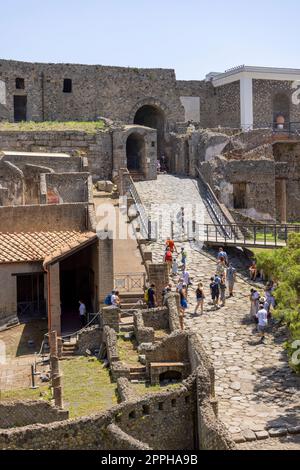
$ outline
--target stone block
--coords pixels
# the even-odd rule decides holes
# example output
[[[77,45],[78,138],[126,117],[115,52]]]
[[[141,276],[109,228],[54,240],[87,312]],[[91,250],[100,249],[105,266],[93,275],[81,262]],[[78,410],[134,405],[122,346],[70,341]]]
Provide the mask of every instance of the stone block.
[[[106,191],[106,182],[104,181],[98,181],[97,183],[97,187],[98,191]]]
[[[264,431],[259,431],[255,432],[255,434],[258,440],[261,440],[269,438],[269,433],[267,431],[263,430]]]
[[[114,184],[110,181],[106,181],[105,184],[105,191],[111,193],[113,190]]]
[[[285,428],[271,428],[270,430],[269,428],[269,433],[270,437],[282,437],[286,435],[287,433],[287,429]]]
[[[300,426],[297,426],[293,427],[289,427],[288,430],[289,434],[300,434]]]
[[[243,431],[243,435],[246,440],[247,441],[249,442],[257,440],[256,439],[256,435],[252,430],[248,429],[248,430]]]

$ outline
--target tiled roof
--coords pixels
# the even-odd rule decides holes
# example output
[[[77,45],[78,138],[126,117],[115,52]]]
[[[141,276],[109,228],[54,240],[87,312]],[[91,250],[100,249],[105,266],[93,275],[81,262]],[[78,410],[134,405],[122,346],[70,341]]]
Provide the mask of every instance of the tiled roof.
[[[47,257],[47,262],[50,262],[52,258],[56,258],[81,245],[96,237],[96,233],[92,232],[66,231],[56,231],[48,232],[10,233],[6,233],[0,232],[0,263],[30,262],[37,261],[44,261]]]

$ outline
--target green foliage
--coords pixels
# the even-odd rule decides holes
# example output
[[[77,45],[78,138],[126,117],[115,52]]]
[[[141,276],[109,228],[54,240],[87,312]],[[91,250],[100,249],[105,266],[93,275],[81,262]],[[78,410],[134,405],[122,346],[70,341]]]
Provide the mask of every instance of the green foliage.
[[[278,286],[275,292],[275,296],[277,305],[275,316],[282,321],[288,326],[290,333],[290,339],[286,345],[291,361],[291,366],[300,374],[300,364],[291,359],[295,356],[295,342],[300,340],[300,233],[293,233],[289,235],[288,245],[286,248],[278,250],[265,250],[256,254],[258,268],[263,270],[267,278],[272,279],[278,282]]]

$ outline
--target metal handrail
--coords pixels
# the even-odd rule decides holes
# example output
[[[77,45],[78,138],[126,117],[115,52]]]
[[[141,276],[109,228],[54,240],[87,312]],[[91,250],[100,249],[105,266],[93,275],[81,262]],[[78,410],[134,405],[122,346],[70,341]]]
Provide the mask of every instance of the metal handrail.
[[[216,220],[217,224],[216,224],[225,236],[227,238],[232,238],[234,234],[233,235],[232,225],[230,221],[222,209],[218,200],[214,192],[210,186],[205,180],[204,176],[202,174],[201,170],[195,165],[196,172],[197,171],[202,184],[205,190],[205,200],[209,206],[213,221]],[[229,230],[225,229],[225,225],[229,229]]]
[[[238,245],[240,244],[245,245],[263,246],[267,247],[269,246],[282,247],[282,242],[287,243],[289,234],[293,232],[300,233],[300,225],[280,224],[230,224],[229,226],[225,226],[225,230],[232,230],[233,237],[229,239],[225,236],[220,236],[220,227],[224,228],[224,226],[213,224],[204,224],[206,231],[206,242],[217,242],[224,243],[230,241]]]
[[[147,215],[143,204],[134,184],[133,180],[130,186],[129,191],[134,201],[135,205],[137,209],[138,215],[141,221],[143,228],[145,236],[146,234],[145,238],[149,240],[152,239],[151,228],[151,220]]]

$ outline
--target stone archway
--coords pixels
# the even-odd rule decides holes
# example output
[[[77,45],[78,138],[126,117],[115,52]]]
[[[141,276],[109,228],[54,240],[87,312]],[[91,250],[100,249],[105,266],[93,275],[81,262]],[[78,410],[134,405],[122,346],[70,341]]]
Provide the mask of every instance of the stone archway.
[[[131,115],[131,119],[134,124],[140,125],[155,129],[157,132],[157,152],[159,158],[165,153],[165,137],[166,123],[167,108],[164,104],[153,98],[150,98],[138,103],[132,111]]]
[[[145,151],[145,141],[143,136],[136,132],[132,132],[127,138],[126,145],[126,149],[127,167],[129,171],[138,172],[142,173],[144,169]]]
[[[134,124],[136,124],[152,128],[157,130],[157,148],[159,158],[164,152],[164,145],[165,123],[165,118],[164,114],[162,110],[152,105],[144,105],[138,109],[134,117]]]

